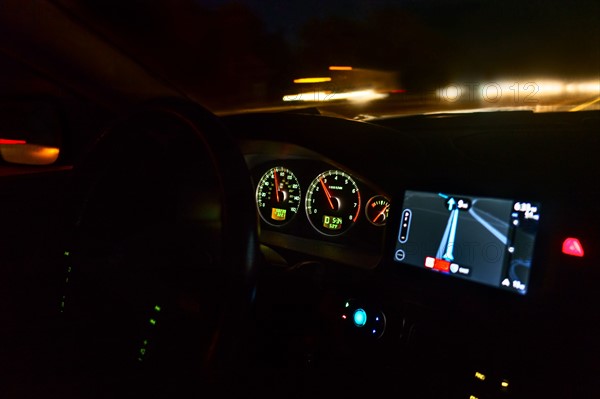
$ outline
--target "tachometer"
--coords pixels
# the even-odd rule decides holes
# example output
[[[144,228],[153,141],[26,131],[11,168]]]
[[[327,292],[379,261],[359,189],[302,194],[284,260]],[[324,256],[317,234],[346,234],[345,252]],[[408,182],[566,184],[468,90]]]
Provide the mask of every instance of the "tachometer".
[[[258,208],[260,215],[264,221],[272,225],[281,226],[289,222],[297,214],[301,198],[301,192],[300,185],[297,178],[289,169],[280,166],[272,168],[265,173],[259,181],[256,193],[256,199]]]
[[[359,190],[357,185],[353,178],[343,171],[337,170],[330,170],[320,174],[311,183],[307,191],[305,203],[306,212],[310,222],[316,230],[323,234],[332,236],[339,235],[343,233],[353,226],[358,218],[361,206],[361,199]]]

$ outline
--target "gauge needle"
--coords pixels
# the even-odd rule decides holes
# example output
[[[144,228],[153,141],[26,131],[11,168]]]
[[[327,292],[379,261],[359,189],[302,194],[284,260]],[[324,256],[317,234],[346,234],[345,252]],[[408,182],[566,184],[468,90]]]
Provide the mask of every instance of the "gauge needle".
[[[379,217],[383,216],[386,211],[387,211],[389,207],[389,203],[388,205],[386,205],[382,211],[380,211],[378,215],[374,218],[373,222],[376,222],[379,218]]]
[[[330,194],[328,189],[321,178],[319,180],[324,190],[328,200],[331,209],[334,209],[334,207],[333,203],[331,199],[331,194]]]
[[[279,195],[279,184],[277,174],[274,170],[273,175],[275,183],[276,193],[276,198],[277,202],[280,202]]]

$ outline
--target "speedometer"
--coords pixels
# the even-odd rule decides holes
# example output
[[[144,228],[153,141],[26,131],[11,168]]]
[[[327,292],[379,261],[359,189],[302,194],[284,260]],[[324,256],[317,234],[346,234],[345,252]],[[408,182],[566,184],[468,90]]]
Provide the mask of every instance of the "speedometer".
[[[272,225],[281,226],[289,222],[298,213],[301,196],[300,185],[296,177],[289,169],[280,166],[272,168],[265,173],[259,181],[256,193],[256,199],[258,208],[260,215],[264,221]]]
[[[311,183],[307,191],[305,203],[306,212],[309,220],[313,227],[318,231],[323,234],[331,236],[340,235],[352,227],[358,218],[361,206],[361,199],[359,190],[357,185],[353,178],[345,172],[338,170],[329,170],[318,175]]]

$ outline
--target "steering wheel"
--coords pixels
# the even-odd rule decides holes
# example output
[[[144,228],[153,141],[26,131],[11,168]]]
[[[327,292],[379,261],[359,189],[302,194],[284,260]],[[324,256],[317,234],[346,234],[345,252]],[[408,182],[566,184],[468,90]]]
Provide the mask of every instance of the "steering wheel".
[[[197,392],[228,385],[223,381],[244,368],[244,339],[251,335],[251,315],[257,265],[260,260],[257,235],[257,219],[250,176],[243,158],[235,143],[214,115],[196,104],[182,100],[168,99],[145,104],[108,128],[76,171],[76,191],[82,199],[75,226],[69,258],[68,286],[63,299],[72,368],[70,375],[79,382],[90,397],[139,397],[144,393],[150,396],[180,397],[182,392]]]

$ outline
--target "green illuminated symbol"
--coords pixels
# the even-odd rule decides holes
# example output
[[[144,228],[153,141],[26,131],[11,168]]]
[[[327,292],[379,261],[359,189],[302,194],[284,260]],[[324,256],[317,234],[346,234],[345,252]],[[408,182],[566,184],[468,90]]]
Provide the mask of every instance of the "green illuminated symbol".
[[[340,217],[336,217],[324,215],[322,221],[323,219],[323,227],[328,228],[326,229],[336,230],[340,229],[342,224],[342,220]]]
[[[155,325],[156,325],[156,320],[152,318],[149,320],[150,324]]]
[[[143,347],[141,350],[140,348],[140,352],[142,356],[145,355],[146,351],[145,347],[144,349]]]
[[[69,251],[65,251],[64,254],[66,256],[70,256],[70,252]]]
[[[144,345],[147,345],[148,343],[147,339],[146,341],[145,339],[143,342]]]
[[[349,302],[346,302],[345,306],[346,308],[350,306]]]
[[[157,305],[154,307],[155,312],[156,311],[159,312],[161,311],[161,307]]]

